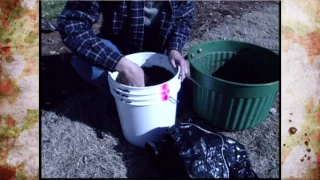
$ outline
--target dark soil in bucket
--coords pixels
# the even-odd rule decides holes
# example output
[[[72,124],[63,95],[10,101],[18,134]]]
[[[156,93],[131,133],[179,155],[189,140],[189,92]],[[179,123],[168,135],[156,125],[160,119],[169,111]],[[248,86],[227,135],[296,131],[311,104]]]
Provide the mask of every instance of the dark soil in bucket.
[[[242,49],[235,55],[229,60],[220,68],[217,71],[213,72],[212,76],[220,78],[226,80],[239,83],[250,84],[261,84],[274,82],[279,80],[280,73],[279,68],[279,64],[280,62],[277,55],[270,53],[266,53],[265,51],[254,49]]]
[[[154,66],[150,67],[142,67],[142,68],[144,71],[146,77],[145,86],[151,86],[161,84],[168,81],[174,77],[174,75],[168,70],[162,67],[158,66]]]

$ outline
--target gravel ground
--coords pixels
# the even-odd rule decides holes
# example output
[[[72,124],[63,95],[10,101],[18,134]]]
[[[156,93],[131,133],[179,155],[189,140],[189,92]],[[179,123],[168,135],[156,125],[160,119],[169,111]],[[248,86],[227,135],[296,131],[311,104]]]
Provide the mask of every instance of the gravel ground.
[[[134,178],[145,177],[165,177],[151,160],[149,155],[142,149],[136,148],[127,143],[122,134],[119,120],[114,114],[110,114],[110,103],[99,91],[84,83],[74,75],[67,64],[69,55],[65,54],[62,59],[59,55],[43,57],[41,64],[42,70],[42,80],[50,83],[41,82],[41,102],[43,107],[41,116],[42,128],[42,178],[56,177],[71,177],[76,178],[84,177],[88,178],[93,177],[117,177],[121,178],[128,177]],[[197,26],[199,34],[194,34],[185,47],[185,54],[191,46],[204,41],[219,39],[228,39],[239,40],[254,43],[270,49],[279,49],[279,5],[272,3],[265,6],[251,10],[252,6],[243,7],[243,12],[236,15],[221,14],[225,17],[214,25],[206,27],[204,31],[198,29],[205,25],[205,21],[199,22]],[[237,132],[220,132],[237,140],[246,147],[254,171],[262,178],[279,178],[279,98],[275,100],[274,107],[277,111],[269,115],[265,122],[253,129]],[[42,55],[48,55],[50,47],[47,39],[51,39],[57,44],[53,46],[57,51],[64,46],[55,42],[61,41],[52,34],[42,34],[43,50]],[[65,101],[55,106],[50,106],[59,93],[53,94],[58,91],[65,97],[69,97]],[[179,107],[178,118],[194,116],[193,112]],[[229,10],[236,7],[227,6],[226,3],[221,2],[224,8]],[[70,91],[80,91],[76,95],[71,96]],[[197,13],[199,18],[201,13]],[[54,64],[58,68],[53,68]],[[97,130],[98,126],[101,131]],[[72,90],[64,90],[68,88]]]

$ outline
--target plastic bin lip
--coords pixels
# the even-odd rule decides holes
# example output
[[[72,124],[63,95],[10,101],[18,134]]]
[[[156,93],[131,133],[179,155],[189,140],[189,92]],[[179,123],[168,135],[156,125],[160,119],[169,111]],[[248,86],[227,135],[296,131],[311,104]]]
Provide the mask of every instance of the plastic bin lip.
[[[233,85],[247,87],[256,87],[269,86],[274,85],[279,83],[279,80],[268,83],[255,83],[257,84],[240,83],[226,80],[213,76],[211,76],[201,71],[190,62],[190,65],[197,71],[203,75],[209,78],[211,78],[221,82],[226,83]],[[199,49],[202,46],[206,44],[208,44],[220,42],[240,43],[249,45],[264,49],[265,50],[270,52],[278,56],[279,56],[278,54],[273,51],[268,49],[261,46],[246,42],[231,40],[217,40],[213,41],[207,41],[203,43],[193,46],[190,50],[188,54],[188,59],[192,58],[190,57],[191,53],[190,52],[195,49]],[[197,82],[200,84],[202,83]],[[197,59],[195,58],[194,58],[192,59]]]
[[[217,77],[211,76],[205,73],[201,72],[198,68],[194,67],[193,68],[195,69],[200,73],[203,75],[208,76],[206,77],[212,78],[216,80],[221,82],[226,83],[233,85],[239,86],[252,87],[256,87],[269,86],[279,83],[279,79],[278,81],[274,81],[269,83],[258,83],[254,84],[240,83],[235,82],[222,79]],[[197,83],[201,84],[201,82],[199,82]]]

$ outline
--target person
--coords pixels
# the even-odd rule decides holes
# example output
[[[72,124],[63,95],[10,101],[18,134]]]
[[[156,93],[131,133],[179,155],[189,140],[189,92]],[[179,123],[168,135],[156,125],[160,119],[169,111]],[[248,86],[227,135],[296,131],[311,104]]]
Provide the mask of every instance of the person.
[[[188,64],[181,54],[183,47],[191,34],[192,24],[194,13],[194,1],[187,1],[86,1],[68,1],[57,21],[59,31],[64,44],[75,54],[71,62],[73,67],[82,78],[106,91],[106,86],[108,86],[107,75],[108,71],[112,72],[117,71],[125,77],[129,85],[139,87],[145,86],[144,77],[144,73],[141,67],[125,58],[125,54],[130,54],[138,52],[154,52],[167,54],[174,68],[180,65],[182,81],[188,72]],[[99,33],[95,33],[92,27],[96,23],[100,21],[100,13],[102,16],[101,28]]]

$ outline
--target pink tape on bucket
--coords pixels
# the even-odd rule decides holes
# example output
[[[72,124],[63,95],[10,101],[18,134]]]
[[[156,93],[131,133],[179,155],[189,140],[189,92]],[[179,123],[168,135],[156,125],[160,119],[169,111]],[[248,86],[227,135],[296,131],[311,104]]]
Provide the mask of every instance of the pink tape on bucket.
[[[166,95],[162,97],[162,101],[166,101],[170,98],[168,97],[170,96]]]
[[[167,95],[168,93],[165,91],[164,91],[161,93],[162,97]]]
[[[168,84],[163,84],[161,87],[162,90],[168,90],[169,88],[168,89]]]
[[[163,96],[169,94],[170,94],[170,89],[167,89],[169,90],[163,91],[162,90],[161,95]]]
[[[168,86],[168,84],[163,84],[161,87],[162,92],[161,93],[162,99],[160,100],[164,101],[167,101],[169,98],[170,90]]]

